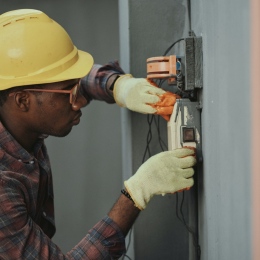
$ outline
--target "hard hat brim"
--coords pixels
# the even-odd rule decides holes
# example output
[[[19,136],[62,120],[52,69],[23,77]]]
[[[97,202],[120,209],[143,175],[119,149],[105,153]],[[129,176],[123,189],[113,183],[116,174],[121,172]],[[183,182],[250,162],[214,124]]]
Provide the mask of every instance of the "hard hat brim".
[[[88,53],[84,51],[78,50],[78,58],[76,62],[68,68],[64,70],[62,70],[62,72],[51,76],[47,76],[35,77],[34,76],[30,77],[26,76],[25,78],[21,77],[14,78],[10,79],[6,79],[0,78],[0,90],[8,89],[13,87],[29,85],[40,84],[44,84],[57,82],[64,81],[72,79],[81,78],[87,75],[90,71],[94,63],[93,57]]]
[[[94,63],[94,59],[93,58],[89,53],[79,50],[78,49],[78,54],[79,58],[75,64],[74,64],[69,68],[61,73],[54,76],[55,77],[46,78],[46,83],[50,83],[68,80],[71,79],[81,78],[87,75],[90,71]]]

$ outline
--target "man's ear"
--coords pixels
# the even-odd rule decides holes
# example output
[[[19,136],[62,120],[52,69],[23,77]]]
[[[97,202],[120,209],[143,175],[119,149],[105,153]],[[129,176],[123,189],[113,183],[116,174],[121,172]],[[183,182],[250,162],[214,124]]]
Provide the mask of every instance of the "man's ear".
[[[28,91],[18,91],[20,92],[16,92],[14,98],[16,105],[19,109],[25,112],[27,112],[29,110],[30,102],[30,95]]]

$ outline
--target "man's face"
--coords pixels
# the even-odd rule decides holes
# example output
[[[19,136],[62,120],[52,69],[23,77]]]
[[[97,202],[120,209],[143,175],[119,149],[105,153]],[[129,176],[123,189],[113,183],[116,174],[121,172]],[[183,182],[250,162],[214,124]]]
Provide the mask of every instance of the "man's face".
[[[82,114],[80,109],[88,104],[86,100],[79,92],[76,102],[74,104],[70,104],[70,95],[62,93],[52,93],[40,92],[38,93],[34,92],[34,99],[32,99],[31,114],[32,118],[31,122],[32,130],[38,132],[39,135],[44,134],[60,137],[67,136],[65,135],[69,134],[73,126],[79,124],[80,118]],[[79,79],[75,79],[56,83],[46,84],[45,89],[54,90],[70,90],[78,83]]]

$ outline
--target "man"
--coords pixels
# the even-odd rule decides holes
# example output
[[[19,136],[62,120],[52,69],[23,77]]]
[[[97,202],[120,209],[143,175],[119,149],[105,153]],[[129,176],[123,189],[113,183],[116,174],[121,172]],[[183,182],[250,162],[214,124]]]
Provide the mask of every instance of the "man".
[[[164,152],[152,157],[140,167],[136,173],[124,183],[126,187],[108,214],[92,228],[82,240],[69,252],[65,254],[50,240],[55,233],[52,177],[49,160],[43,139],[50,135],[62,137],[67,135],[71,131],[72,127],[80,122],[81,110],[92,99],[99,99],[111,103],[115,103],[134,111],[144,113],[157,113],[165,108],[161,99],[165,98],[171,100],[171,108],[176,100],[162,90],[150,84],[144,79],[137,79],[125,74],[116,62],[104,66],[94,65],[91,55],[76,48],[63,28],[45,14],[36,10],[17,10],[0,15],[0,172],[0,259],[118,259],[125,251],[124,238],[133,224],[140,211],[144,209],[152,197],[157,194],[173,193],[193,185],[192,177],[194,173],[192,167],[195,163],[194,151],[190,149],[180,149],[169,152]]]

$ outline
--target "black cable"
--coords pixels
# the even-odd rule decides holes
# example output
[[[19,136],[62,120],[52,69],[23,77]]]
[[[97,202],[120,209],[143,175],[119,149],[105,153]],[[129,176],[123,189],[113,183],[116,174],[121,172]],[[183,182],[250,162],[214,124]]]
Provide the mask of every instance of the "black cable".
[[[162,151],[168,150],[168,147],[161,137],[160,128],[160,118],[162,117],[158,116],[157,117],[156,119],[155,117],[155,123],[157,131],[159,143],[160,146]],[[167,80],[165,79],[160,79],[158,83],[156,84],[160,87],[158,88],[161,88],[163,83]]]
[[[168,150],[168,147],[164,141],[162,140],[160,130],[160,118],[158,115],[157,120],[155,118],[155,123],[157,131],[159,143],[160,146],[162,151]]]
[[[176,215],[178,219],[182,222],[182,218],[180,217],[178,211],[179,213],[178,202],[178,193],[176,193]]]
[[[192,31],[191,26],[191,4],[190,0],[187,0],[187,7],[188,13],[189,27],[189,31],[191,32]]]
[[[160,79],[158,84],[157,85],[161,88],[163,83],[166,81],[166,78],[162,78],[164,79]]]
[[[153,135],[152,134],[152,124],[154,120],[155,122],[155,115],[149,115],[148,113],[147,118],[148,126],[149,126],[146,139],[146,146],[142,161],[143,164],[144,162],[147,154],[148,152],[148,158],[151,157],[150,144],[152,140]],[[124,255],[122,259],[123,260],[125,259],[125,257],[131,260],[131,258],[126,254],[127,253],[131,243],[131,239],[132,233],[133,228],[131,228],[129,232],[129,239],[128,244],[126,248],[126,252]]]
[[[131,260],[131,258],[126,254],[128,251],[131,243],[132,233],[133,228],[131,228],[129,232],[129,240],[126,248],[126,252],[123,256],[122,260],[126,259],[125,258],[125,257]]]
[[[160,121],[160,117],[158,115],[157,122],[154,115],[147,115],[147,119],[149,127],[149,129],[147,135],[147,141],[146,148],[144,154],[142,163],[144,163],[146,154],[148,153],[150,158],[151,154],[150,148],[149,146],[151,142],[153,136],[152,135],[152,124],[154,120],[155,124],[157,130],[159,142],[162,151],[164,151],[164,149],[163,145],[167,148],[166,144],[163,141],[161,137],[159,119]],[[192,235],[193,243],[194,246],[197,250],[199,258],[197,259],[200,259],[200,247],[197,239],[196,234],[192,229],[187,223],[184,216],[183,209],[184,197],[184,192],[181,193],[183,194],[180,206],[180,210],[178,208],[178,193],[176,193],[176,215],[179,220],[183,223],[187,231]],[[179,216],[179,211],[180,211],[180,215]]]
[[[199,244],[198,241],[196,234],[192,229],[187,223],[184,216],[183,210],[183,206],[185,194],[185,192],[182,192],[182,198],[181,202],[180,209],[178,207],[178,193],[176,193],[176,215],[177,217],[184,225],[187,231],[192,235],[193,245],[195,249],[197,252],[197,259],[200,260],[201,254],[201,249]],[[179,216],[179,209],[180,211],[181,217]]]
[[[131,260],[131,258],[127,255],[126,254],[124,255],[122,260],[124,260],[125,257]]]
[[[160,126],[160,117],[159,115],[156,119],[154,115],[147,115],[147,120],[149,127],[146,140],[147,140],[146,147],[144,154],[142,163],[144,163],[146,156],[148,152],[149,158],[151,156],[150,145],[153,136],[152,133],[152,124],[154,121],[157,130],[158,138],[160,146],[162,151],[164,151],[164,147],[165,147],[167,151],[167,147],[161,137]],[[185,196],[183,191],[182,194],[182,198],[180,206],[180,210],[179,208],[178,195],[180,193],[176,193],[176,215],[178,219],[182,222],[186,229],[192,236],[193,241],[193,245],[197,251],[198,259],[199,260],[200,258],[201,251],[200,249],[200,245],[198,244],[198,240],[196,236],[196,234],[192,229],[187,223],[184,216],[183,209],[184,200]],[[180,211],[180,216],[179,214]]]
[[[130,246],[132,234],[132,230],[133,230],[131,227],[129,234],[129,239],[128,244],[126,250],[127,252]]]
[[[150,144],[151,141],[153,136],[152,135],[152,121],[153,123],[155,116],[153,115],[149,115],[148,113],[147,118],[148,126],[149,126],[147,135],[146,140],[146,146],[142,161],[143,164],[144,162],[147,154],[148,152],[148,158],[151,157]],[[124,255],[122,259],[122,260],[126,257],[131,260],[131,258],[126,254],[127,253],[131,243],[132,229],[134,228],[131,228],[129,232],[129,239],[128,244],[126,248],[126,252]]]
[[[191,5],[190,0],[187,0],[188,17],[189,23],[189,32],[192,32],[191,25]],[[167,48],[163,55],[164,56],[166,56],[168,53],[175,45],[176,44],[179,42],[184,40],[184,38],[182,38],[176,41]]]
[[[151,141],[153,136],[152,135],[152,127],[151,129],[152,123],[153,121],[155,116],[153,115],[149,115],[148,113],[147,118],[147,120],[149,128],[148,131],[146,141],[146,146],[142,161],[142,163],[144,163],[147,152],[148,154],[148,158],[151,157],[150,144]]]
[[[164,56],[166,56],[168,53],[175,45],[176,44],[179,42],[184,40],[184,38],[182,38],[176,41],[171,45],[170,45],[163,55]]]

